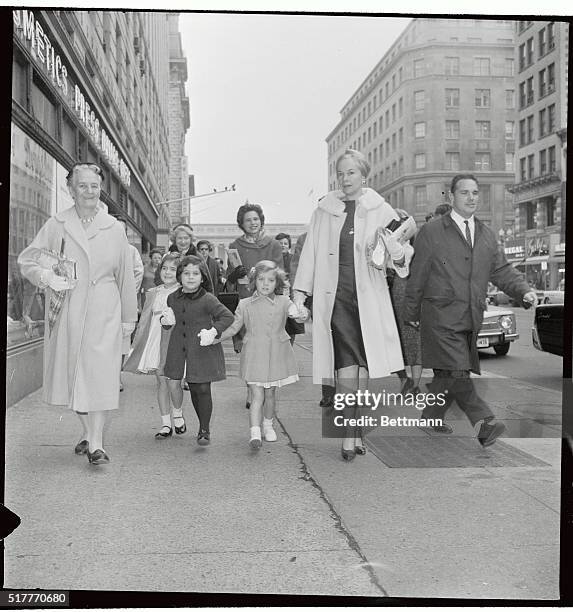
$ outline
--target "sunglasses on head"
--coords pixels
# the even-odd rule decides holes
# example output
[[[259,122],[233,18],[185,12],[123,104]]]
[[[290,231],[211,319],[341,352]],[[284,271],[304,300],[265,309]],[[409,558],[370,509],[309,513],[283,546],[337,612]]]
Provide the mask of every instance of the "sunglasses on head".
[[[87,169],[95,171],[103,180],[103,172],[100,166],[96,164],[92,163],[81,163],[81,162],[73,165],[68,174],[67,178],[70,179],[75,171],[81,169]]]

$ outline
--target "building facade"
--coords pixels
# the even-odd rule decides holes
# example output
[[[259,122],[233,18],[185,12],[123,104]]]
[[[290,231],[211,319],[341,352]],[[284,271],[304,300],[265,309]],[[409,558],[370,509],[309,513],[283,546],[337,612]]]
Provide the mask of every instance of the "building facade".
[[[566,143],[567,125],[569,25],[564,22],[542,21],[521,21],[516,24],[517,149],[514,184],[511,190],[514,195],[514,218],[503,233],[509,237],[505,246],[508,255],[521,255],[520,264],[530,284],[538,289],[557,289],[563,285],[565,274]]]
[[[128,240],[144,253],[155,244],[159,221],[169,225],[169,210],[161,210],[155,205],[170,195],[169,91],[170,87],[169,55],[170,15],[166,13],[97,11],[47,11],[19,9],[13,11],[13,39],[10,202],[8,281],[7,391],[9,404],[41,385],[44,295],[21,276],[16,261],[19,254],[32,240],[40,228],[51,215],[74,204],[67,191],[65,178],[71,165],[78,161],[99,164],[105,176],[101,198],[111,214],[127,219]]]
[[[405,209],[419,222],[446,198],[451,178],[461,172],[473,172],[480,182],[481,203],[479,217],[496,231],[513,218],[512,197],[506,188],[513,183],[515,139],[514,22],[504,20],[446,19],[416,18],[410,23],[342,108],[340,121],[328,136],[328,181],[330,190],[337,188],[335,161],[347,148],[358,149],[367,156],[372,169],[367,184],[380,193],[393,206]]]

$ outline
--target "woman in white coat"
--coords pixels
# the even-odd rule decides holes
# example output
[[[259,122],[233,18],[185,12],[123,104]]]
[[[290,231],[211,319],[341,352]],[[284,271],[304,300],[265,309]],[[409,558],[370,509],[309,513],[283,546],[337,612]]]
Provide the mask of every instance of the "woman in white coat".
[[[369,377],[380,378],[403,369],[402,353],[385,274],[385,267],[393,267],[399,276],[407,276],[408,270],[403,247],[385,227],[399,217],[386,201],[372,189],[364,187],[371,166],[359,151],[348,149],[337,161],[336,168],[340,190],[329,193],[319,201],[317,209],[313,213],[294,282],[294,303],[300,306],[308,295],[313,295],[313,378],[315,384],[332,384],[335,379],[337,393],[353,393],[367,386]],[[360,428],[349,426],[343,431],[342,458],[350,462],[358,454],[365,454]],[[343,417],[354,418],[358,415],[355,406],[346,406],[343,411]]]
[[[78,415],[83,427],[82,435],[75,449],[76,454],[87,454],[90,464],[108,463],[110,459],[103,447],[103,428],[107,411],[118,409],[122,338],[133,331],[137,317],[137,303],[131,255],[123,227],[105,211],[99,200],[103,176],[101,169],[96,164],[78,163],[73,166],[67,177],[68,187],[76,205],[58,213],[47,221],[32,242],[18,258],[22,273],[31,283],[46,290],[43,398],[48,404],[67,405]],[[59,274],[45,261],[48,253],[60,254],[75,263],[75,280]],[[54,307],[59,301],[59,312],[56,317]]]

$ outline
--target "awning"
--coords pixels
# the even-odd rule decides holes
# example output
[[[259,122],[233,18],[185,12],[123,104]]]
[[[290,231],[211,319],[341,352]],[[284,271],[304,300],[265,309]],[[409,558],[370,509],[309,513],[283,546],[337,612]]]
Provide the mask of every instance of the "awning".
[[[534,264],[539,264],[543,262],[547,262],[550,256],[546,255],[542,255],[544,256],[536,256],[530,257],[525,260],[525,264],[527,265]]]
[[[555,263],[565,263],[565,256],[563,255],[556,255],[550,258],[550,262]]]

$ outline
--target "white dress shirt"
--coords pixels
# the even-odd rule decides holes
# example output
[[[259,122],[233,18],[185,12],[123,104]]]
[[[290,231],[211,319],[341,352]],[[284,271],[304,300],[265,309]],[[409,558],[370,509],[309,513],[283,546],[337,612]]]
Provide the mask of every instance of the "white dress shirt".
[[[452,209],[450,215],[452,219],[456,224],[459,228],[465,240],[466,232],[466,228],[465,221],[467,220],[470,231],[472,247],[475,243],[475,220],[473,215],[468,219],[466,219],[460,215],[454,210]]]

